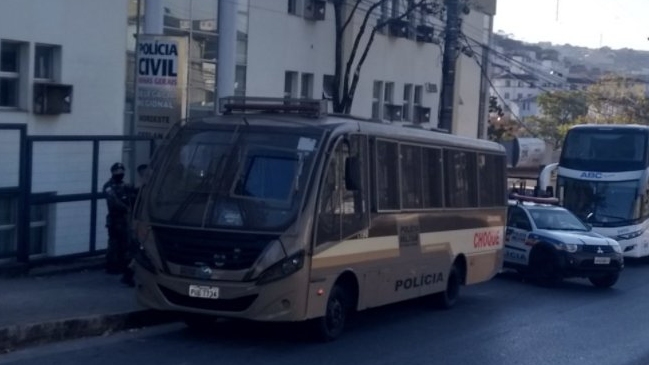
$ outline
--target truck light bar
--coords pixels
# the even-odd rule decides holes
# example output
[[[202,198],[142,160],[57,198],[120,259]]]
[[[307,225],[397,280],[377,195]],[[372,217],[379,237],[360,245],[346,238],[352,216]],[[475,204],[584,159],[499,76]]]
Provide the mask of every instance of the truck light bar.
[[[556,205],[560,204],[558,198],[554,197],[539,197],[527,196],[513,193],[509,195],[509,199],[517,200],[519,203],[524,202],[529,202],[543,204]]]
[[[326,100],[307,99],[274,98],[252,97],[233,97],[220,98],[220,113],[227,115],[237,112],[244,113],[256,112],[273,113],[298,114],[313,117],[321,117],[327,114],[328,105]]]

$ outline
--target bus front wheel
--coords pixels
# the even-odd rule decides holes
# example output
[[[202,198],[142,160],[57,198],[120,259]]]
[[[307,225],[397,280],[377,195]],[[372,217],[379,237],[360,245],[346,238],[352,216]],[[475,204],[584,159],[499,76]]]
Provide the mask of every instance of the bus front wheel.
[[[343,333],[349,310],[349,301],[347,293],[343,287],[339,285],[334,285],[331,291],[327,302],[325,314],[324,316],[317,319],[315,323],[316,334],[321,341],[332,341],[338,338]]]

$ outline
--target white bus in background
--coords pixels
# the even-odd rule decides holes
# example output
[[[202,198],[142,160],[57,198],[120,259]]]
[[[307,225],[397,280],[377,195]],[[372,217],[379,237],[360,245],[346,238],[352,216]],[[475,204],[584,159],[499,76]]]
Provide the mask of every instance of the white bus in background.
[[[546,166],[539,177],[539,188],[557,196],[561,204],[592,226],[594,231],[617,240],[620,244],[626,257],[642,257],[649,256],[649,204],[648,193],[649,164],[648,151],[649,127],[637,125],[579,125],[570,129],[565,138],[559,163]],[[551,185],[550,178],[555,169],[557,175],[556,186]]]

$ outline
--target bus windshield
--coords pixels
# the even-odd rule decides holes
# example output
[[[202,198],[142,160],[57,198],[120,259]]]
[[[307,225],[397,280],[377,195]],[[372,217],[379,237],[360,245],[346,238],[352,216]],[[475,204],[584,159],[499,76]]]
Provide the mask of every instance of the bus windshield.
[[[581,219],[595,226],[617,226],[631,224],[640,217],[635,208],[636,193],[639,182],[635,180],[629,181],[611,181],[599,182],[578,180],[559,176],[558,183],[563,202],[563,206],[573,212]]]
[[[645,170],[646,164],[647,148],[646,144],[647,136],[644,132],[633,129],[623,129],[600,128],[596,129],[576,129],[570,130],[565,139],[559,166],[571,169],[585,171],[615,172],[620,171]]]
[[[192,127],[183,129],[171,142],[149,193],[149,214],[153,222],[199,227],[223,228],[268,231],[278,231],[284,229],[293,222],[307,187],[323,132],[319,128],[296,126],[287,127],[248,125],[228,126],[202,128]]]

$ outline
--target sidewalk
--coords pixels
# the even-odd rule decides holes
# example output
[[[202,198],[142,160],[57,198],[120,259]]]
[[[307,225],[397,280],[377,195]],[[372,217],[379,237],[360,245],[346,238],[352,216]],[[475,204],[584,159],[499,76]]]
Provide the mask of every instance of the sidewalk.
[[[95,336],[123,330],[171,322],[175,320],[173,314],[148,310],[139,307],[135,299],[134,289],[121,284],[119,275],[108,275],[99,269],[88,269],[81,271],[64,273],[58,272],[44,276],[31,276],[15,278],[0,278],[0,354],[25,346],[88,336]]]

